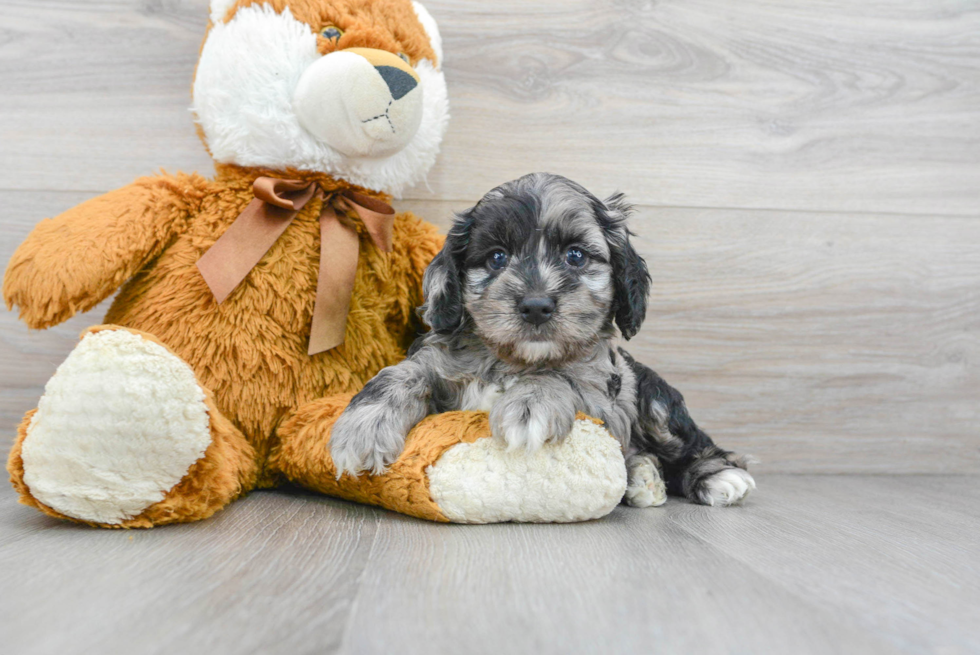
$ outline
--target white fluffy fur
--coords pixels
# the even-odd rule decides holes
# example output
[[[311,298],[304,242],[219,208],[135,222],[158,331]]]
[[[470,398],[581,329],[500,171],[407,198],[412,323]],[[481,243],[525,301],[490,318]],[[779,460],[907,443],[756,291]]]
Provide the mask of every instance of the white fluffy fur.
[[[70,517],[114,525],[137,515],[151,505],[161,500],[184,476],[211,443],[209,418],[203,394],[190,367],[163,347],[130,332],[119,330],[87,334],[48,382],[23,444],[24,480],[37,500]]]
[[[443,74],[428,60],[421,60],[416,67],[423,93],[422,123],[405,149],[384,158],[345,157],[315,137],[300,125],[293,107],[294,91],[305,70],[321,57],[316,50],[316,37],[307,25],[295,19],[287,9],[281,15],[262,3],[239,9],[229,23],[215,23],[203,47],[194,84],[193,109],[204,133],[207,145],[217,162],[279,169],[290,167],[333,174],[352,183],[398,196],[409,186],[423,179],[435,161],[448,120],[448,98]]]
[[[393,98],[385,81],[368,60],[357,54],[341,51],[320,58],[306,69],[294,93],[293,106],[300,124],[312,135],[347,157],[368,156],[373,158],[389,156],[398,152],[411,142],[417,132],[424,108],[424,95],[421,87],[417,86],[397,100]]]
[[[726,468],[714,474],[707,479],[703,488],[699,493],[700,499],[709,506],[719,505],[724,506],[737,503],[744,499],[756,486],[754,479],[747,471],[739,468]]]
[[[558,356],[561,351],[561,345],[551,341],[526,341],[517,344],[516,349],[519,356],[526,361],[531,362],[535,362],[544,360],[550,357]]]
[[[230,8],[235,4],[236,0],[211,0],[210,5],[210,18],[212,23],[216,24],[224,18]]]
[[[489,411],[499,399],[505,390],[497,385],[486,384],[480,381],[473,381],[465,387],[460,405],[460,410]]]
[[[619,443],[601,426],[587,420],[576,420],[568,437],[559,443],[548,443],[536,452],[507,452],[504,445],[495,439],[485,438],[469,444],[459,444],[446,451],[438,461],[427,469],[431,497],[450,521],[465,523],[486,523],[507,521],[528,522],[570,522],[600,518],[614,509],[623,496],[627,483],[625,463]]]

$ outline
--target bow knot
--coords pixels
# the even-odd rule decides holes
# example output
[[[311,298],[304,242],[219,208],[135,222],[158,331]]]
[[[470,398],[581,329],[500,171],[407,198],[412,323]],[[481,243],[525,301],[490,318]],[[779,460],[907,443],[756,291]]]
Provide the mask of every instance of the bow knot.
[[[343,344],[360,247],[356,231],[339,217],[351,213],[357,214],[376,247],[383,252],[391,252],[394,211],[386,202],[347,189],[325,190],[315,182],[264,177],[258,177],[253,184],[254,198],[225,232],[197,262],[197,266],[218,303],[223,302],[259,262],[298,214],[315,195],[323,201],[319,219],[321,240],[319,271],[308,353],[312,355]]]

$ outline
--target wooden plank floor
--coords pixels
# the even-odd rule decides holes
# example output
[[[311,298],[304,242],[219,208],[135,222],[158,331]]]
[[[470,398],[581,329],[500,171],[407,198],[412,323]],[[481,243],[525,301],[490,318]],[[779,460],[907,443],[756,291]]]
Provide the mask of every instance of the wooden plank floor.
[[[579,525],[441,526],[297,491],[256,493],[204,523],[133,532],[91,530],[45,518],[0,489],[0,654],[309,653],[977,653],[980,641],[980,277],[980,3],[974,0],[771,2],[767,0],[502,0],[490,3],[425,0],[442,29],[453,118],[436,168],[398,204],[441,226],[495,184],[537,168],[567,174],[601,195],[622,189],[639,207],[632,227],[655,275],[649,321],[628,347],[682,389],[695,416],[722,444],[757,455],[760,487],[744,506],[720,511],[676,500],[651,511],[619,508],[605,520]],[[0,0],[0,264],[4,264],[36,221],[158,169],[212,172],[188,112],[189,90],[207,13],[207,0]],[[45,332],[28,332],[12,312],[0,312],[0,448],[7,451],[15,426],[86,326],[100,321],[106,305]]]
[[[980,490],[980,480],[972,476],[771,476],[760,479],[760,490],[741,507],[714,510],[672,498],[664,508],[641,510],[621,507],[604,520],[576,525],[445,526],[299,492],[257,492],[207,522],[144,531],[100,531],[51,520],[0,495],[0,651],[20,655],[63,653],[285,653],[795,653],[976,653],[980,647]]]

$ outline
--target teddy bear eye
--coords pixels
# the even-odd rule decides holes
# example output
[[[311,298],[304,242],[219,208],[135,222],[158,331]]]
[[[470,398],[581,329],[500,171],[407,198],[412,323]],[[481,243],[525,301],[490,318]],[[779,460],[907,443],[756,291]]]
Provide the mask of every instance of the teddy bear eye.
[[[411,63],[410,60],[409,56],[405,53],[404,52],[400,52],[397,56],[407,63]]]
[[[343,35],[343,31],[335,26],[329,25],[331,26],[326,26],[321,29],[320,34],[323,38],[330,40],[334,40],[338,39]]]

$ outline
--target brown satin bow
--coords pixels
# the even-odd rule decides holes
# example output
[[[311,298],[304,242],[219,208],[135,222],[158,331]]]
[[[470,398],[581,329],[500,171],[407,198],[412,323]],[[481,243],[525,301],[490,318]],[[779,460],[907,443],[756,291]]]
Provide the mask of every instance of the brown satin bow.
[[[317,287],[308,353],[312,355],[335,347],[343,343],[359,253],[359,240],[355,230],[341,221],[337,214],[352,211],[358,215],[375,245],[384,252],[391,252],[394,209],[384,202],[348,189],[325,191],[315,182],[258,177],[253,184],[254,198],[225,232],[197,262],[197,267],[220,305],[258,263],[307,203],[316,195],[323,199],[320,221],[321,248]]]

